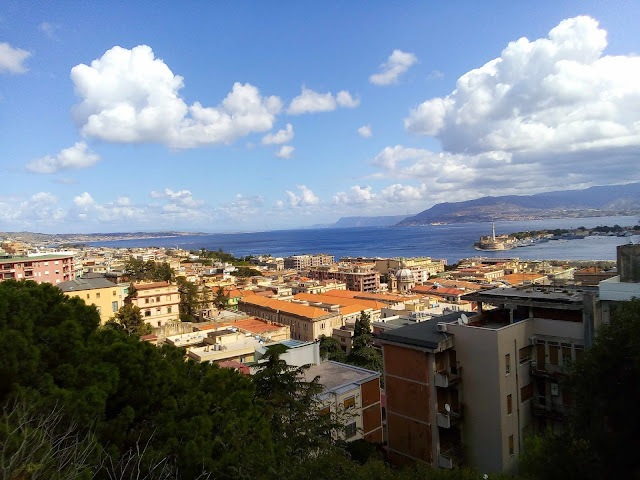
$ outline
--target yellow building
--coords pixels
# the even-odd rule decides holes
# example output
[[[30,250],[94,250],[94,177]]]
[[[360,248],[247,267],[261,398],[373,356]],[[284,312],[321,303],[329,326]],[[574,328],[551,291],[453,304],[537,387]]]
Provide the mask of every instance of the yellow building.
[[[121,287],[102,277],[95,278],[82,278],[64,282],[57,285],[60,290],[66,295],[70,297],[77,297],[83,299],[86,304],[96,306],[100,315],[102,325],[105,323],[123,306],[124,299]]]
[[[167,322],[174,321],[179,321],[179,309],[180,295],[177,286],[165,282],[134,283],[134,288],[135,292],[134,296],[129,298],[132,304],[140,308],[144,321],[154,327],[164,326]]]

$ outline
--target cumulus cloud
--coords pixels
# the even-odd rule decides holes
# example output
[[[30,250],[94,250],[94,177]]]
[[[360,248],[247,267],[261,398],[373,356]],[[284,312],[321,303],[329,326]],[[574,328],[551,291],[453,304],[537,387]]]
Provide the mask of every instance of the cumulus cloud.
[[[201,206],[204,202],[193,198],[191,191],[184,189],[175,191],[166,187],[163,191],[151,191],[150,194],[152,198],[159,199],[168,199],[172,203],[185,207],[196,207]]]
[[[97,163],[100,159],[99,155],[91,151],[84,142],[78,142],[73,146],[62,150],[54,156],[47,155],[47,156],[33,160],[26,165],[26,170],[35,173],[47,174],[56,173],[65,170],[87,168],[91,167]]]
[[[514,152],[572,152],[640,144],[640,124],[637,120],[637,112],[640,107],[640,85],[636,80],[640,75],[640,57],[602,55],[607,43],[605,30],[599,28],[596,20],[585,16],[563,20],[547,37],[531,41],[525,38],[509,43],[500,56],[479,68],[469,71],[458,79],[455,90],[446,97],[430,99],[413,109],[405,122],[406,129],[412,133],[438,136],[445,150],[455,152],[479,152],[496,150]]]
[[[285,129],[282,129],[273,134],[269,133],[262,138],[262,145],[278,144],[282,144],[290,142],[294,137],[294,133],[292,124],[288,123]]]
[[[353,108],[359,106],[360,99],[354,99],[348,91],[342,90],[334,97],[331,92],[323,93],[316,92],[303,86],[301,94],[293,99],[290,104],[287,113],[294,115],[306,113],[310,113],[331,111],[335,110],[338,106],[348,108]]]
[[[372,130],[370,125],[366,125],[359,128],[358,129],[358,133],[361,137],[366,138],[368,138],[372,136]]]
[[[47,37],[53,40],[57,40],[56,32],[60,27],[60,25],[54,24],[44,21],[37,27],[47,36]]]
[[[345,205],[362,204],[370,202],[375,199],[376,195],[371,190],[370,186],[363,187],[363,186],[356,185],[351,187],[350,192],[339,192],[333,196],[333,203],[336,205]]]
[[[12,225],[22,228],[33,228],[33,224],[42,225],[50,225],[62,221],[65,217],[65,213],[63,209],[58,206],[58,198],[53,194],[46,192],[39,192],[32,195],[27,200],[4,199],[0,197],[0,221],[8,225]]]
[[[8,42],[2,42],[0,45],[0,73],[24,73],[28,71],[28,68],[23,63],[31,56],[31,52],[18,48],[12,47]]]
[[[287,145],[283,145],[276,153],[276,157],[283,159],[290,159],[295,149],[293,146]]]
[[[391,85],[398,82],[399,76],[406,72],[411,66],[417,62],[417,58],[414,54],[395,49],[389,57],[387,61],[380,66],[381,70],[379,73],[373,74],[369,77],[370,83],[381,86]]]
[[[129,50],[116,45],[89,65],[81,64],[72,68],[71,77],[77,94],[82,102],[74,106],[73,115],[82,135],[116,143],[162,143],[174,148],[187,148],[232,142],[238,138],[257,132],[264,132],[272,129],[276,116],[282,109],[281,101],[277,96],[263,97],[254,85],[235,83],[232,89],[217,107],[204,107],[199,101],[188,106],[178,93],[184,86],[183,77],[174,74],[162,59],[156,58],[151,48],[144,44]]]
[[[290,207],[298,207],[316,205],[320,202],[319,198],[305,185],[297,185],[296,187],[300,192],[297,194],[290,190],[286,190],[285,194]]]
[[[257,214],[260,208],[264,203],[264,198],[258,195],[252,196],[246,196],[241,194],[237,194],[234,201],[230,202],[224,203],[216,210],[228,217],[245,217]]]

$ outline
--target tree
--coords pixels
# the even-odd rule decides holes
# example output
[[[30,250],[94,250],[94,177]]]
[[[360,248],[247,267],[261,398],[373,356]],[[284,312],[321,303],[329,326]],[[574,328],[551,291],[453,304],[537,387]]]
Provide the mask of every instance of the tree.
[[[363,335],[369,335],[371,332],[370,315],[363,310],[358,318],[355,323],[354,330],[354,338]]]
[[[321,357],[328,360],[340,362],[344,362],[346,358],[346,355],[337,339],[323,335],[321,335],[319,339],[319,346]]]
[[[151,325],[145,323],[142,317],[141,311],[138,307],[131,304],[126,304],[121,307],[108,324],[110,326],[117,326],[121,328],[129,335],[143,336],[153,332]]]
[[[166,263],[157,263],[152,260],[144,261],[136,259],[129,259],[125,264],[125,275],[132,281],[166,281],[171,282],[174,278],[174,270]]]
[[[215,305],[218,310],[222,310],[223,309],[227,306],[228,302],[228,298],[224,292],[224,288],[220,286],[217,291],[216,296],[214,300]]]
[[[181,321],[185,322],[189,322],[193,321],[198,312],[199,302],[199,297],[198,286],[194,283],[189,281],[184,277],[177,277],[177,282],[180,295],[179,311]]]

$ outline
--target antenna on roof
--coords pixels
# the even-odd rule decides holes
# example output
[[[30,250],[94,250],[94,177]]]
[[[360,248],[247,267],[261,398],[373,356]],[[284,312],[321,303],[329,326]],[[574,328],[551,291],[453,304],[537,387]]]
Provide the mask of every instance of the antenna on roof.
[[[463,323],[463,324],[468,325],[469,321],[467,315],[463,313],[461,315],[461,319]]]
[[[451,408],[449,404],[447,403],[445,403],[444,407],[446,412],[449,413],[451,412]]]

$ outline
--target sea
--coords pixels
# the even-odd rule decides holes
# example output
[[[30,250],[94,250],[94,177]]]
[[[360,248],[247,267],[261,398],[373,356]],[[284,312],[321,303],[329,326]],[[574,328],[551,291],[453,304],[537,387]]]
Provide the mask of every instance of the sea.
[[[451,264],[463,258],[478,256],[532,260],[616,260],[616,246],[631,243],[640,243],[640,235],[628,237],[606,236],[591,236],[583,239],[550,241],[545,243],[503,251],[492,252],[475,250],[474,245],[481,235],[491,235],[491,222],[403,227],[369,227],[284,230],[242,233],[222,233],[173,237],[94,242],[87,242],[91,245],[122,248],[137,247],[163,247],[196,250],[203,248],[210,250],[221,249],[236,256],[267,254],[278,257],[307,253],[327,253],[339,258],[344,256],[387,257],[407,257],[426,256],[445,259]],[[589,228],[600,226],[628,226],[640,224],[638,216],[615,216],[611,217],[570,218],[522,221],[495,221],[496,235],[544,229],[573,229],[582,226]]]

